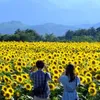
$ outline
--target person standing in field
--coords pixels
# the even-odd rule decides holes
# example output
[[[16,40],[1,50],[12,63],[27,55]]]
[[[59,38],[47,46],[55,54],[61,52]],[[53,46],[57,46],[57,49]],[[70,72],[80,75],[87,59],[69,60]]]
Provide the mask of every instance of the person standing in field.
[[[58,80],[60,82],[61,82],[64,88],[62,99],[63,100],[79,100],[78,93],[77,95],[76,87],[80,84],[80,80],[78,76],[76,76],[74,70],[74,66],[72,64],[68,64],[66,68],[64,73],[62,74]]]
[[[37,96],[38,95],[34,95],[34,99],[32,100],[49,100],[50,90],[47,82],[49,81],[47,80],[51,80],[51,76],[49,72],[48,71],[48,70],[43,61],[39,60],[36,62],[36,67],[32,68],[30,71],[30,78],[33,80],[34,84],[34,89],[35,89],[40,86],[42,85],[43,87],[41,87],[45,89],[43,93]],[[34,72],[34,69],[37,67],[38,70]],[[46,72],[46,73],[43,72],[43,68],[45,68]],[[45,85],[44,87],[43,85],[44,83]]]

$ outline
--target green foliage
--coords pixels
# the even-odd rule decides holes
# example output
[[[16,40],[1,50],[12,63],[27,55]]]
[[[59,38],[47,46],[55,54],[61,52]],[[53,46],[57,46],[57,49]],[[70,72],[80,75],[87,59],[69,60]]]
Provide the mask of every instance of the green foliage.
[[[67,42],[65,41],[69,42],[67,41],[78,42],[85,42],[83,41],[92,42],[100,42],[100,27],[99,27],[96,29],[92,27],[93,28],[85,29],[79,29],[74,31],[70,30],[67,31],[64,36],[58,36],[58,37],[53,34],[54,33],[42,35],[39,34],[35,31],[30,29],[24,30],[17,29],[14,34],[9,35],[7,34],[0,34],[0,41],[26,41],[30,42],[35,41],[43,41],[54,42],[58,41],[56,42]]]
[[[44,41],[47,41],[52,42],[50,41],[54,42],[57,41],[57,37],[52,33],[53,34],[45,34],[44,39]]]

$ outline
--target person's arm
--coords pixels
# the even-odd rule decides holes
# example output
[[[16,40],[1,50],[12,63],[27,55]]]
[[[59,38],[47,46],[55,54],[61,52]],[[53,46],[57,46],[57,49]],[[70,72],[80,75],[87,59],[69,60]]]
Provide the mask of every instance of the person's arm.
[[[44,67],[47,73],[48,72],[49,72],[46,64]]]
[[[80,78],[77,76],[76,75],[77,81],[76,79],[77,83],[77,86],[80,85]]]
[[[35,71],[36,67],[31,67],[30,72],[30,73]]]
[[[34,74],[34,72],[36,67],[31,67],[30,71],[29,72],[31,80],[32,78],[33,80]]]
[[[45,71],[46,69],[47,76],[47,80],[51,80],[51,74],[50,74],[48,69],[46,64],[44,67]]]

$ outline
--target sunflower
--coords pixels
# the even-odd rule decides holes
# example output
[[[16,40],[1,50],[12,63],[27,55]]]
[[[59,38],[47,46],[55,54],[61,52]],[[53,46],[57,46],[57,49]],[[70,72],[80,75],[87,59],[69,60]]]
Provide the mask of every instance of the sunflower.
[[[57,55],[58,54],[54,52],[53,55],[53,57],[56,57]]]
[[[52,79],[55,84],[58,82],[58,79]]]
[[[86,76],[92,77],[92,74],[90,72],[86,72],[85,75]]]
[[[13,54],[10,56],[13,58],[16,56]]]
[[[80,80],[81,85],[82,84],[86,83],[86,79],[82,76],[79,76]]]
[[[93,67],[93,71],[96,72],[98,70],[97,67]]]
[[[63,60],[66,61],[67,61],[67,59],[64,55]]]
[[[57,60],[53,60],[52,64],[53,63],[55,65],[59,64],[58,63]]]
[[[11,88],[12,87],[11,84],[7,84],[7,86],[6,84],[7,88]]]
[[[87,71],[86,69],[82,69],[82,74],[85,75]]]
[[[87,83],[91,83],[92,82],[92,78],[88,76],[86,76]]]
[[[61,74],[65,71],[62,69],[58,69],[60,75]]]
[[[7,87],[4,85],[3,85],[1,90],[4,92],[7,91]]]
[[[59,75],[53,75],[52,79],[53,78],[54,79],[58,79],[59,77]]]
[[[4,66],[3,69],[3,71],[7,73],[11,71],[10,70],[9,66]]]
[[[16,70],[21,73],[22,71],[22,67],[21,66],[17,66]]]
[[[10,78],[5,75],[4,74],[3,78],[6,83],[9,82]]]
[[[52,55],[50,53],[47,57],[48,59],[52,59]]]
[[[48,68],[49,72],[51,72],[52,68],[48,67],[50,68]]]
[[[58,69],[64,70],[64,69],[62,65],[58,65]]]
[[[78,61],[74,61],[74,65],[78,65]]]
[[[75,74],[78,75],[81,73],[79,71],[76,67],[75,69]]]
[[[66,65],[66,61],[65,60],[61,60],[61,65],[64,65],[62,66]]]
[[[82,68],[80,66],[76,66],[75,69],[75,70],[79,70],[78,71]]]
[[[8,61],[9,63],[11,59],[8,55],[6,58],[7,63]]]
[[[96,87],[96,84],[93,82],[88,86],[92,87]]]
[[[8,100],[12,98],[12,96],[10,92],[7,91],[3,94],[5,95],[5,99],[9,99]]]
[[[14,70],[12,69],[10,69],[10,73],[14,73]]]
[[[18,75],[16,80],[18,81],[16,82],[23,83],[23,79],[24,81],[23,77],[19,76]]]
[[[95,87],[90,87],[89,86],[88,91],[91,96],[95,96],[97,93],[97,91]]]
[[[5,56],[1,59],[6,60],[6,56]]]
[[[27,58],[26,61],[29,62],[30,60],[30,58]]]
[[[5,63],[1,63],[2,66],[5,66]]]
[[[13,74],[12,76],[11,74],[11,78],[15,80],[17,79],[17,75],[15,74]]]
[[[21,74],[21,76],[25,79],[27,79],[27,75],[25,74]]]
[[[20,62],[21,60],[22,62],[22,57],[21,59],[20,57],[16,60]]]
[[[91,72],[93,71],[93,67],[89,66],[88,67],[87,69]]]
[[[16,63],[19,67],[20,66],[22,65],[21,61],[17,61]]]
[[[53,69],[53,74],[55,75],[59,75],[59,73],[58,69]]]
[[[96,64],[96,60],[91,60],[91,64],[95,65]]]
[[[31,91],[32,87],[32,85],[28,83],[24,85],[24,88],[29,91]]]
[[[100,74],[96,74],[95,77],[96,80],[100,81]]]
[[[12,82],[12,87],[16,88],[16,86],[18,86],[17,82]]]
[[[53,83],[49,83],[50,90],[54,90],[55,89],[55,85]]]
[[[22,67],[26,67],[26,62],[22,62]]]
[[[51,69],[56,69],[56,65],[53,64],[49,66]]]
[[[14,93],[14,89],[10,87],[11,88],[7,88],[7,90],[12,96]]]

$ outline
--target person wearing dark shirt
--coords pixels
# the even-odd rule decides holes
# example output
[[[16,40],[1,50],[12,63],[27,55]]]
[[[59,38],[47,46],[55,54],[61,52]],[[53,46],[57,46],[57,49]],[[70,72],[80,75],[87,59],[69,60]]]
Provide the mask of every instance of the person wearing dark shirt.
[[[51,76],[49,72],[48,71],[48,70],[43,61],[39,60],[36,62],[36,67],[32,68],[30,71],[30,77],[32,81],[33,79],[34,85],[33,84],[34,88],[36,88],[40,86],[42,83],[43,85],[45,81],[43,80],[46,80],[45,88],[45,92],[41,95],[37,96],[34,96],[34,100],[49,100],[50,90],[48,85],[48,81],[51,80]],[[43,72],[43,68],[45,68],[46,72],[46,73]],[[36,71],[33,70],[37,67],[38,70]],[[45,75],[46,75],[46,76],[45,77]]]

